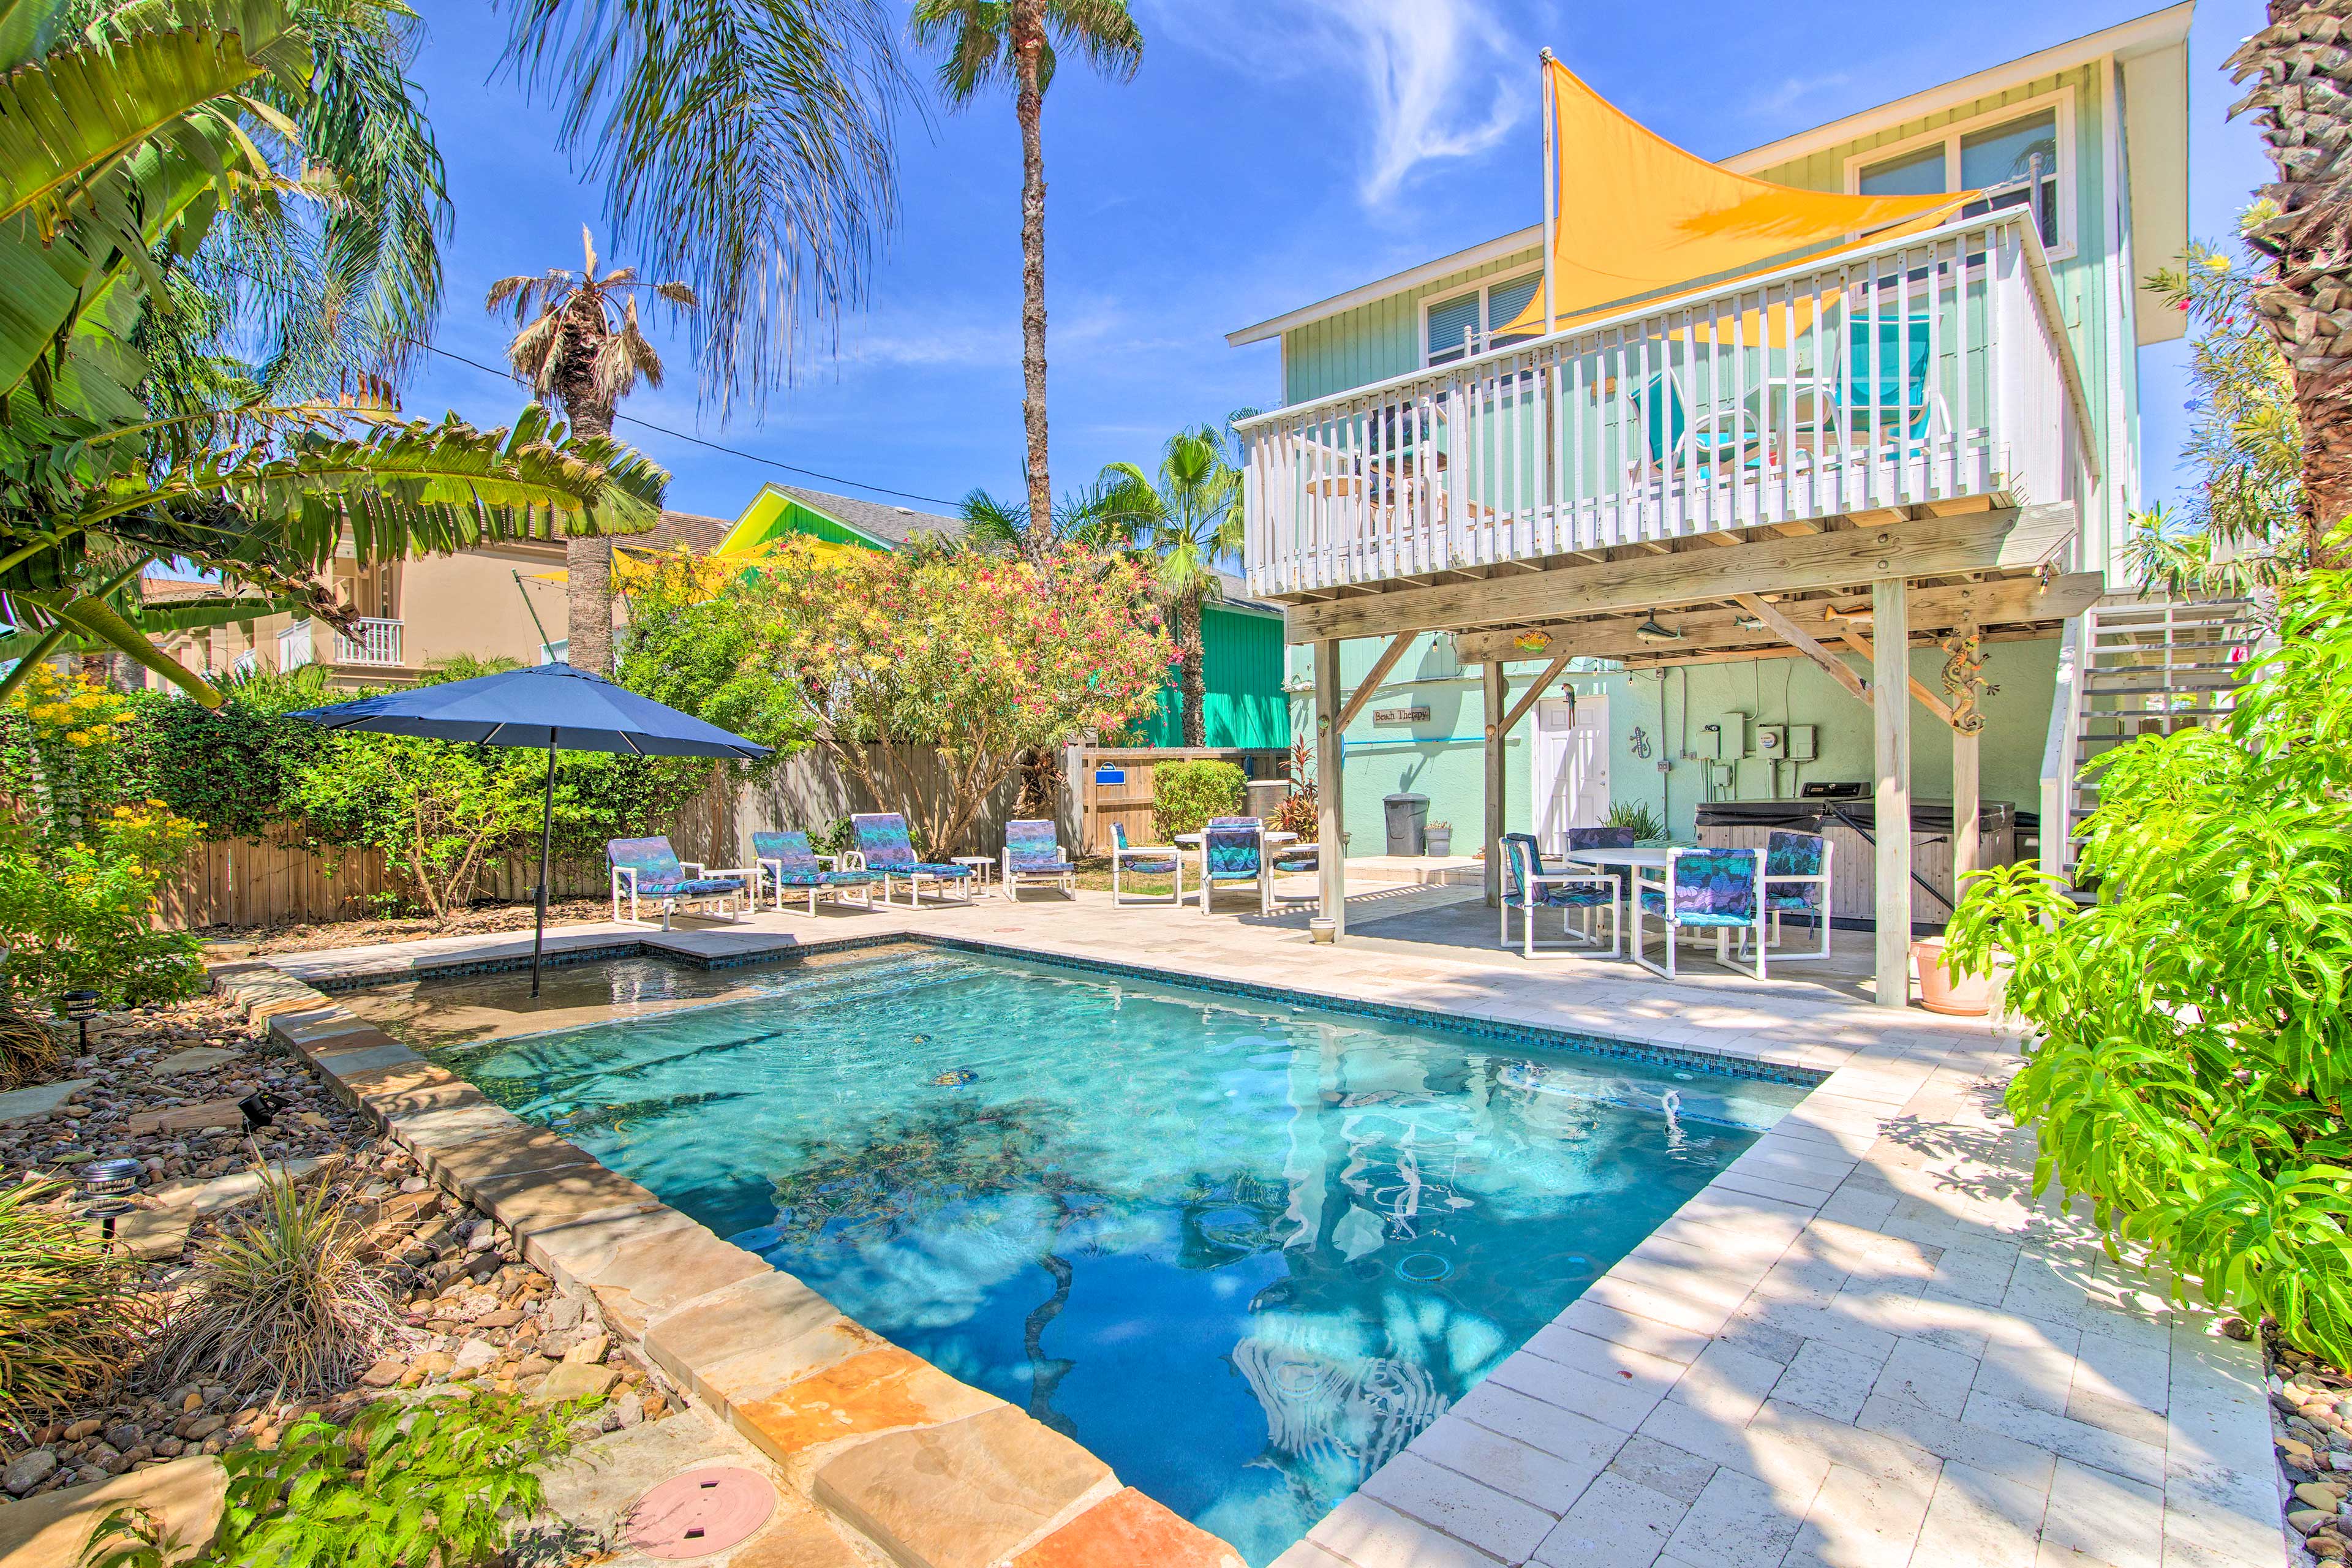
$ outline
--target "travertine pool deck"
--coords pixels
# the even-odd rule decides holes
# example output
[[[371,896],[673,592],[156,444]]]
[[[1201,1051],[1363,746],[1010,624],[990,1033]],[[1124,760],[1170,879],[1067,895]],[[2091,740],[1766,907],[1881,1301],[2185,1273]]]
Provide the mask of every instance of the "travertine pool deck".
[[[1334,949],[1309,945],[1303,910],[1277,918],[1111,905],[1102,893],[835,914],[763,914],[737,925],[564,927],[550,942],[562,955],[644,951],[717,965],[815,944],[918,934],[1233,983],[1771,1060],[1828,1075],[1798,1108],[1284,1556],[1282,1568],[1759,1567],[1822,1563],[1849,1568],[2277,1568],[2285,1556],[2257,1350],[2215,1333],[2212,1313],[2168,1302],[2158,1279],[2106,1258],[2080,1217],[2030,1194],[2032,1142],[2000,1111],[2016,1036],[1983,1022],[1877,1008],[1855,993],[1851,963],[1758,984],[1695,960],[1688,981],[1670,985],[1626,965],[1465,946],[1475,889],[1383,887],[1351,899],[1349,940]],[[292,1043],[335,1073],[567,1278],[583,1279],[661,1363],[806,1479],[813,1496],[907,1564],[1209,1564],[1223,1547],[1131,1491],[1082,1449],[889,1346],[593,1161],[547,1165],[561,1139],[521,1124],[313,991],[528,955],[529,938],[459,939],[291,955],[223,973]],[[821,1387],[881,1382],[908,1391],[898,1420],[825,1405]],[[805,1315],[807,1331],[786,1345],[741,1342],[738,1310]]]

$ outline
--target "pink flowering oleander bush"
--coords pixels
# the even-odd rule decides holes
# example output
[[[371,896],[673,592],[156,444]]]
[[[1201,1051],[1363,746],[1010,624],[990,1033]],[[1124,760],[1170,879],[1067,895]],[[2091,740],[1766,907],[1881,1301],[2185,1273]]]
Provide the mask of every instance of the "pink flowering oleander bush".
[[[1153,708],[1174,656],[1142,568],[1124,557],[1066,543],[1037,562],[966,552],[880,552],[821,548],[809,540],[784,541],[756,570],[718,590],[741,658],[713,689],[745,694],[746,707],[771,713],[778,707],[769,681],[790,688],[807,734],[883,809],[903,811],[919,848],[934,858],[961,851],[982,803],[1011,776],[1024,753],[1110,731]],[[926,754],[934,750],[947,774],[943,791]]]

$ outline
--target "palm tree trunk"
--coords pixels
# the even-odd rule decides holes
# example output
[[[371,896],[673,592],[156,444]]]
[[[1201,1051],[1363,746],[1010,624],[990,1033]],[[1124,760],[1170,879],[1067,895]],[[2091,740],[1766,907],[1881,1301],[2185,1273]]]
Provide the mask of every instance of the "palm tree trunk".
[[[613,547],[609,537],[568,538],[565,544],[567,581],[567,662],[574,668],[609,676],[614,665],[611,590]],[[566,402],[566,412],[574,436],[610,437],[613,409],[583,399]]]
[[[2344,107],[2352,91],[2352,68],[2338,43],[2341,4],[2269,0],[2267,27],[2246,40],[2225,64],[2238,81],[2255,75],[2260,80],[2231,113],[2254,110],[2278,180],[2257,192],[2278,210],[2247,233],[2249,241],[2273,258],[2272,275],[2255,297],[2267,329],[2292,368],[2298,422],[2303,433],[2303,532],[2311,568],[2346,565],[2328,542],[2329,531],[2352,514],[2352,111]]]
[[[1181,659],[1179,683],[1183,745],[1192,748],[1205,747],[1203,614],[1202,595],[1195,593],[1185,595],[1178,605],[1178,643]]]
[[[1045,39],[1045,0],[1013,0],[1009,30],[1017,79],[1016,112],[1023,137],[1024,178],[1022,205],[1024,380],[1024,409],[1029,475],[1028,549],[1041,556],[1053,542],[1052,495],[1048,468],[1044,248],[1045,185],[1042,149],[1042,89],[1038,69]]]

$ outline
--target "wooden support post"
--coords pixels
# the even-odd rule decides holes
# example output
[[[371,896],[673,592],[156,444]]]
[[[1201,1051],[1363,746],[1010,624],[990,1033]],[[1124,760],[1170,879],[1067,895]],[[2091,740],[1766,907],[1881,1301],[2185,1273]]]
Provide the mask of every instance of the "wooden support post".
[[[1953,847],[1955,900],[1965,893],[1968,875],[1980,868],[1980,790],[1979,734],[1955,730],[1952,734],[1952,798],[1954,817]]]
[[[1334,727],[1343,731],[1375,694],[1381,682],[1402,656],[1420,634],[1402,631],[1391,638],[1376,661],[1371,669],[1346,702]]]
[[[1341,643],[1337,639],[1324,639],[1314,644],[1317,770],[1318,810],[1318,877],[1320,914],[1333,921],[1335,941],[1345,935],[1343,730],[1339,723],[1339,660]]]
[[[1494,659],[1482,668],[1484,700],[1484,789],[1482,841],[1485,847],[1484,881],[1487,906],[1497,907],[1500,898],[1500,839],[1505,828],[1505,700],[1507,689],[1505,665]]]
[[[1875,800],[1875,1001],[1882,1007],[1908,1007],[1913,867],[1911,822],[1910,742],[1906,582],[1888,578],[1874,584],[1875,647],[1872,688],[1874,700]]]

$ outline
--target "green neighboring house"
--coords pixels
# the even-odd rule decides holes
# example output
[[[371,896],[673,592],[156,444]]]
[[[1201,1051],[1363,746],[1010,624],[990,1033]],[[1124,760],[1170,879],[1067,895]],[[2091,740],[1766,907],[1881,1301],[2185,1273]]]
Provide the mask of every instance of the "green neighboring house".
[[[1223,748],[1288,748],[1291,734],[1288,701],[1284,689],[1285,654],[1280,610],[1242,597],[1239,578],[1225,578],[1226,597],[1203,606],[1206,744]],[[716,547],[719,552],[750,552],[786,535],[800,534],[832,545],[888,552],[919,535],[959,536],[965,527],[961,520],[902,506],[766,483]],[[1172,680],[1161,688],[1159,710],[1141,725],[1141,744],[1174,747],[1182,745],[1181,697]]]
[[[1214,748],[1289,748],[1292,734],[1289,703],[1285,689],[1286,657],[1280,609],[1243,597],[1239,578],[1224,578],[1225,598],[1206,603],[1202,611],[1205,745]],[[1140,726],[1140,743],[1157,747],[1182,747],[1181,694],[1172,681],[1161,687],[1159,711]]]

